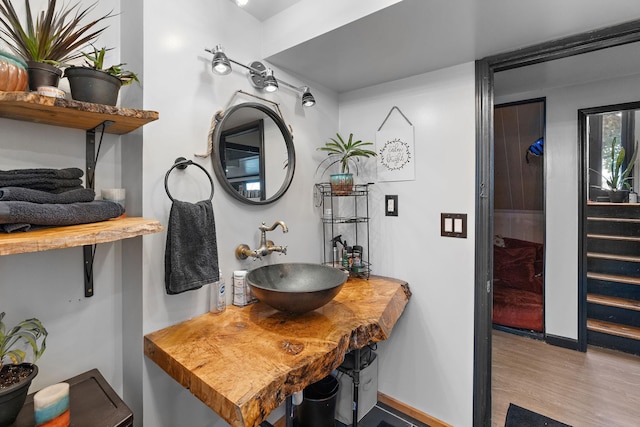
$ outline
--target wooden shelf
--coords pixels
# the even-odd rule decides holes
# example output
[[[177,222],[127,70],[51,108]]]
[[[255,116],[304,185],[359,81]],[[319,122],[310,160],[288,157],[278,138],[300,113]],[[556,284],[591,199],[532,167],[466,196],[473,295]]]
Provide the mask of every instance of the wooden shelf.
[[[592,319],[587,319],[587,327],[589,331],[599,332],[605,334],[615,335],[621,337],[636,340],[640,340],[640,328],[609,322]]]
[[[124,134],[132,131],[150,122],[157,120],[159,116],[158,112],[117,107],[48,97],[29,92],[0,92],[0,117],[29,122],[86,130],[93,129],[106,121],[113,121],[111,125],[106,127],[105,132],[113,134]]]
[[[589,221],[609,222],[620,223],[640,223],[640,218],[627,218],[605,217],[587,217],[588,222]]]
[[[119,219],[114,219],[100,222],[62,227],[56,227],[24,232],[18,232],[11,234],[0,234],[0,255],[6,255],[44,251],[110,242],[158,232],[164,228],[158,221],[137,217],[126,217]]]
[[[615,275],[606,274],[591,272],[587,272],[587,278],[597,280],[615,282],[628,284],[635,285],[640,285],[640,278],[634,277]]]
[[[587,258],[593,258],[617,261],[634,262],[640,262],[640,257],[636,256],[621,255],[615,254],[600,253],[592,252],[587,252]]]
[[[636,242],[640,242],[640,237],[629,236],[617,235],[595,234],[587,234],[587,238],[607,240],[623,241]]]
[[[594,294],[587,294],[587,302],[595,304],[604,305],[611,307],[621,308],[628,310],[640,311],[640,301],[630,299]]]

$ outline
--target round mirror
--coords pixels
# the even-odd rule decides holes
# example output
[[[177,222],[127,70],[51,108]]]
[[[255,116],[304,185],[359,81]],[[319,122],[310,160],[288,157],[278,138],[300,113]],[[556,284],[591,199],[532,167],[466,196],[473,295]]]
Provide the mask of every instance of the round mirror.
[[[215,174],[225,190],[236,199],[249,204],[266,204],[274,202],[282,196],[290,186],[295,168],[295,153],[291,134],[281,117],[265,105],[254,103],[244,103],[233,106],[226,111],[221,121],[216,124],[213,140],[213,149],[212,160]]]

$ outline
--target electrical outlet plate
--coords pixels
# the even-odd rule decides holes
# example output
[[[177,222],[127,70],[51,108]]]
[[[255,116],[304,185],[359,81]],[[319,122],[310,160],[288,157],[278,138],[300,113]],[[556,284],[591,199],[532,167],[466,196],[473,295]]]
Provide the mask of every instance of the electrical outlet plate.
[[[467,236],[467,214],[453,213],[441,213],[441,236],[449,237],[466,238]]]
[[[398,196],[396,195],[385,195],[385,215],[388,216],[398,216]]]

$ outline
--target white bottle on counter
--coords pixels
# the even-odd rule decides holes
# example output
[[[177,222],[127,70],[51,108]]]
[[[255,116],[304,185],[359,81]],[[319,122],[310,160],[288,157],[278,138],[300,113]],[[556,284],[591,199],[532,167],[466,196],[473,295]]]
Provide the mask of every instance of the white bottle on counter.
[[[220,269],[219,276],[219,280],[211,284],[211,290],[210,311],[217,314],[221,313],[225,311],[226,305],[226,290],[225,281],[221,271]]]
[[[236,270],[233,274],[233,304],[241,307],[245,306],[249,303],[248,299],[247,290],[246,279],[245,279],[247,272],[246,270]]]

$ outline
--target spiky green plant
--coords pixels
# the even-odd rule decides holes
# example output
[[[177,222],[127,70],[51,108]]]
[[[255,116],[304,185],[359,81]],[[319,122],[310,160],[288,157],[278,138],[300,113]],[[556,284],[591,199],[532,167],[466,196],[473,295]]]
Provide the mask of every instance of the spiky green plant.
[[[28,354],[21,348],[26,344],[31,348],[34,358],[33,362],[37,361],[44,352],[46,348],[46,338],[48,333],[40,320],[33,318],[22,321],[12,328],[7,332],[5,325],[3,321],[6,312],[0,313],[0,371],[5,361],[15,364],[22,363]],[[41,339],[40,345],[37,343]]]
[[[607,189],[615,191],[619,190],[630,189],[629,181],[633,178],[629,176],[634,168],[637,155],[637,148],[638,144],[636,140],[634,151],[630,159],[625,168],[622,167],[626,154],[625,147],[618,146],[616,137],[613,137],[611,144],[611,155],[608,163],[609,171],[608,169],[609,174],[605,175],[598,171],[593,169],[591,169],[602,177],[608,187]]]
[[[20,18],[16,12],[11,0],[0,0],[0,39],[4,41],[15,54],[28,61],[35,61],[58,65],[82,57],[80,49],[100,35],[106,28],[97,29],[93,28],[103,20],[113,16],[112,11],[86,24],[82,23],[89,13],[95,9],[97,2],[81,10],[80,3],[62,5],[60,10],[56,10],[56,0],[49,0],[46,8],[35,15],[35,21],[29,0],[25,0],[26,22],[21,22]]]
[[[126,63],[117,64],[105,69],[104,66],[104,60],[106,52],[113,49],[104,47],[98,50],[94,45],[93,48],[93,54],[84,53],[82,54],[85,58],[85,65],[90,68],[105,72],[121,80],[123,86],[136,82],[140,82],[136,74],[133,72],[123,69],[123,67]]]
[[[337,132],[337,139],[332,138],[323,146],[318,148],[319,151],[325,151],[329,157],[321,162],[316,171],[326,162],[330,161],[323,172],[323,174],[334,164],[340,163],[340,167],[341,173],[350,173],[350,163],[354,165],[357,173],[358,169],[357,164],[360,160],[360,157],[366,158],[375,157],[377,153],[364,147],[373,145],[373,142],[364,142],[360,140],[354,141],[352,132],[349,136],[349,140],[345,142],[341,135]]]

